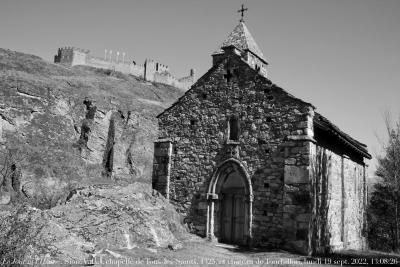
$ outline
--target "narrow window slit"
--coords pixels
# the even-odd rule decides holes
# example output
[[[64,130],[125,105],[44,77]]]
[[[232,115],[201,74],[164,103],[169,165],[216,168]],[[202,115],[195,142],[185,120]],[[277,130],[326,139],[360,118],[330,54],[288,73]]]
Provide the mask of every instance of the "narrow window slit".
[[[240,140],[239,139],[240,129],[239,125],[239,121],[237,117],[236,116],[232,116],[229,121],[229,140],[236,141]]]

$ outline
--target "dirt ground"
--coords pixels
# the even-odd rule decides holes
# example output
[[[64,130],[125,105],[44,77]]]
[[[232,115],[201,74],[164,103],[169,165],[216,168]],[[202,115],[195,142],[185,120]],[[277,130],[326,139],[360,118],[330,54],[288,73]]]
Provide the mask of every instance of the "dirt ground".
[[[278,266],[282,267],[291,266],[341,266],[340,261],[335,264],[328,264],[331,259],[319,258],[312,258],[295,254],[280,250],[270,251],[257,249],[249,250],[240,248],[236,246],[224,244],[207,242],[203,240],[197,240],[184,243],[182,248],[175,251],[170,249],[137,249],[114,251],[106,251],[111,257],[96,257],[93,262],[95,266],[255,266]]]
[[[300,266],[322,266],[326,267],[335,266],[384,266],[382,265],[400,266],[400,255],[373,251],[348,251],[325,257],[309,257],[296,254],[281,250],[252,249],[252,250],[240,248],[236,246],[218,243],[212,243],[200,238],[194,237],[186,242],[185,242],[181,248],[174,250],[166,248],[158,249],[151,249],[135,248],[116,251],[103,251],[100,256],[94,258],[92,263],[85,265],[98,266],[199,266],[271,266],[287,267]]]

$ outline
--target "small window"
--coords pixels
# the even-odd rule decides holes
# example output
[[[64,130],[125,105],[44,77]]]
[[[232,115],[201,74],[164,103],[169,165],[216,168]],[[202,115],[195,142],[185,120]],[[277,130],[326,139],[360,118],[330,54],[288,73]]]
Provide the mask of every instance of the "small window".
[[[236,141],[240,140],[239,139],[240,129],[239,125],[239,121],[237,117],[236,116],[232,116],[229,121],[229,140]]]

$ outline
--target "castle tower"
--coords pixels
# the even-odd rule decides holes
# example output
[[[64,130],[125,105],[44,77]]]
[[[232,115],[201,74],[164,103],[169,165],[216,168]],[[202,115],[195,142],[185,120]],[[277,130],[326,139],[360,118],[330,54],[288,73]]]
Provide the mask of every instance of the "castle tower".
[[[59,48],[58,51],[57,55],[54,56],[54,63],[58,63],[71,66],[78,65],[86,65],[89,52],[89,50],[82,49],[73,47],[65,47],[63,48]]]
[[[194,82],[196,78],[196,70],[194,69],[190,69],[190,75],[192,78]]]
[[[154,75],[156,71],[156,62],[153,61],[155,60],[147,59],[146,58],[144,65],[144,79],[147,81],[154,81]]]
[[[239,54],[242,58],[250,66],[261,74],[265,77],[267,77],[267,63],[263,54],[261,50],[255,41],[242,19],[239,23],[219,47],[212,55],[213,59],[213,65],[217,64],[222,58],[224,58],[229,51]],[[231,49],[225,49],[229,47]]]

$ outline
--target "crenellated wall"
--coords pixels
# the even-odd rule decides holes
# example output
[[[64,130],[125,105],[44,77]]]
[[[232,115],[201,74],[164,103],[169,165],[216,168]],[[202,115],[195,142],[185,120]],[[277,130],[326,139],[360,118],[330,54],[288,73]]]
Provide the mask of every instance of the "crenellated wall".
[[[169,73],[168,72],[164,72],[160,73],[156,72],[155,74],[154,72],[154,81],[158,83],[168,84],[176,87],[180,84],[177,78],[176,78]]]
[[[112,67],[112,62],[104,60],[104,59],[96,57],[91,57],[87,60],[87,64],[84,65],[91,66],[96,68],[111,69]]]
[[[193,85],[196,80],[196,73],[195,69],[191,69],[189,75],[185,77],[178,79],[178,82],[185,88],[190,88],[192,84]]]
[[[144,65],[137,65],[133,63],[131,65],[130,63],[130,68],[129,73],[133,75],[144,79]]]
[[[72,47],[65,47],[60,49],[59,47],[57,55],[53,58],[55,63],[72,66],[78,65],[82,65],[122,72],[122,73],[129,74],[145,79],[147,81],[166,84],[186,90],[190,88],[195,83],[195,75],[194,70],[191,70],[189,76],[178,79],[171,74],[168,66],[151,59],[146,59],[143,65],[137,65],[134,61],[128,64],[125,60],[125,55],[123,52],[123,58],[121,59],[118,52],[114,59],[112,56],[112,51],[106,52],[104,58],[92,56],[88,50]]]
[[[57,63],[74,66],[75,65],[85,65],[86,63],[87,57],[89,53],[89,50],[79,49],[81,48],[69,47],[65,47],[63,48],[59,48],[58,51],[57,55],[54,56],[54,62]]]

